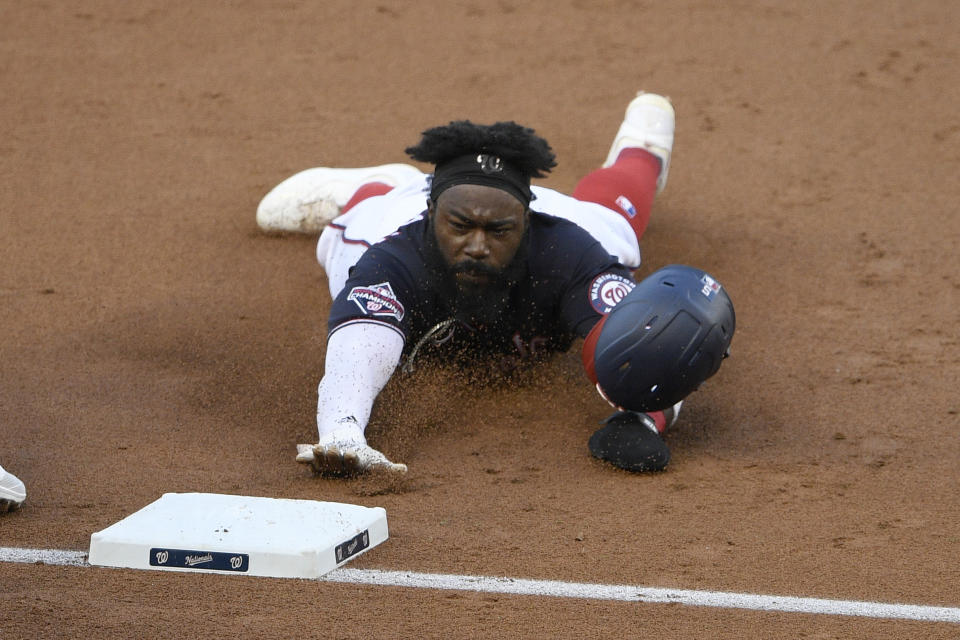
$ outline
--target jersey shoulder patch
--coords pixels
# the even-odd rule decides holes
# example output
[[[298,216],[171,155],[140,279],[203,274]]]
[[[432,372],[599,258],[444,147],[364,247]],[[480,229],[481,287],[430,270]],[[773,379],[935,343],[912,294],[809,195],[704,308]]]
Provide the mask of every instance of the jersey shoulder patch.
[[[591,305],[597,312],[605,315],[609,313],[617,303],[625,297],[636,285],[632,280],[621,275],[613,273],[602,273],[594,278],[589,289],[589,293]]]
[[[347,296],[347,300],[354,302],[365,315],[377,317],[392,317],[398,322],[402,320],[404,315],[404,307],[397,298],[389,282],[380,283],[353,287]]]

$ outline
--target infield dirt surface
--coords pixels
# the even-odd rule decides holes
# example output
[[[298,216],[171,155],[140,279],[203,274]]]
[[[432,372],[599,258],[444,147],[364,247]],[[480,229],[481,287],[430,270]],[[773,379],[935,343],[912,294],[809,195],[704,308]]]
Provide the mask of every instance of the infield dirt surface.
[[[497,1],[483,2],[22,2],[0,0],[0,463],[27,483],[28,499],[22,510],[0,517],[0,547],[87,550],[90,536],[168,492],[204,492],[348,502],[386,508],[392,537],[349,567],[937,605],[960,607],[960,415],[960,114],[960,5],[949,0],[810,2]],[[255,225],[256,204],[273,185],[304,168],[398,163],[423,129],[456,119],[517,120],[541,133],[558,153],[559,167],[543,184],[564,191],[603,160],[629,100],[639,88],[671,96],[677,111],[677,135],[669,185],[654,205],[640,276],[671,262],[701,266],[724,283],[737,308],[733,356],[687,403],[669,440],[674,460],[662,475],[630,475],[590,458],[586,440],[609,411],[581,372],[577,349],[515,380],[471,379],[436,370],[392,382],[374,415],[370,441],[411,469],[401,485],[316,478],[294,462],[295,443],[314,441],[316,385],[322,375],[329,296],[311,236],[264,236]],[[0,563],[0,637],[373,637],[958,638],[960,625],[950,624],[143,571]]]

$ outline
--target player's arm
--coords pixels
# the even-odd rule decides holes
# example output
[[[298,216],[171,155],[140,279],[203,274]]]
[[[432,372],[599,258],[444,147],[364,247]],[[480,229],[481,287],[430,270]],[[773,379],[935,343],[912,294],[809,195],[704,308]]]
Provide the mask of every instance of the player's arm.
[[[399,362],[405,339],[394,327],[383,323],[364,321],[352,321],[339,326],[328,338],[324,376],[318,387],[317,424],[320,441],[334,437],[350,440],[362,440],[375,399],[391,377]]]
[[[584,339],[582,359],[587,377],[596,384],[592,353],[605,320],[613,308],[621,300],[636,286],[631,270],[618,262],[604,250],[599,243],[595,243],[581,253],[573,268],[561,303],[561,315],[569,331]]]
[[[375,400],[399,364],[405,341],[405,311],[401,298],[409,299],[406,274],[401,265],[379,249],[370,249],[351,272],[351,277],[334,301],[331,310],[324,376],[318,387],[317,423],[318,441],[316,445],[298,445],[297,461],[309,464],[319,473],[346,474],[369,471],[406,472],[406,465],[393,463],[366,443],[365,432]]]
[[[622,298],[637,285],[630,270],[604,251],[598,242],[589,249],[583,253],[573,269],[564,294],[562,298],[561,315],[570,331],[579,337],[586,338]]]
[[[376,398],[391,377],[399,362],[404,344],[403,335],[393,327],[384,323],[360,320],[345,323],[330,334],[327,347],[325,373],[318,387],[317,424],[319,437],[316,445],[298,445],[297,461],[308,464],[318,473],[345,474],[373,471],[403,474],[407,469],[405,465],[392,463],[384,454],[368,445],[364,434]]]

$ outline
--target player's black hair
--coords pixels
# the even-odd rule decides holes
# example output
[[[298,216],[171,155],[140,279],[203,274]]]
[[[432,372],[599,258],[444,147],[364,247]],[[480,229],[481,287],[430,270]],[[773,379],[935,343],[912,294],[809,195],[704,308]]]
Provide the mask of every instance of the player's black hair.
[[[546,140],[536,135],[534,130],[520,125],[512,121],[500,122],[490,125],[480,125],[467,120],[462,120],[425,130],[419,143],[406,149],[406,153],[415,160],[436,165],[467,154],[483,152],[499,156],[530,177],[542,178],[556,165],[555,155]]]

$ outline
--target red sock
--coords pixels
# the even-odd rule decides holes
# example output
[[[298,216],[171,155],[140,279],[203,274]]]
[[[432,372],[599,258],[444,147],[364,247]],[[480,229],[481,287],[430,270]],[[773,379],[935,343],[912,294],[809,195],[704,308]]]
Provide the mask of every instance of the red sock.
[[[638,148],[625,148],[612,166],[595,170],[584,177],[577,185],[572,196],[579,200],[597,203],[623,215],[633,229],[639,241],[647,226],[654,197],[656,193],[656,182],[661,170],[660,159],[644,149]]]
[[[665,431],[668,425],[667,418],[664,411],[657,411],[653,412],[647,412],[647,414],[655,423],[658,433],[662,435]]]
[[[378,182],[371,182],[363,185],[357,190],[340,211],[341,215],[360,202],[368,198],[386,194],[394,188],[386,183]]]

